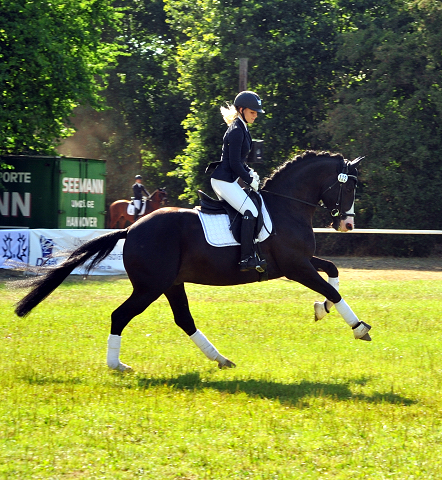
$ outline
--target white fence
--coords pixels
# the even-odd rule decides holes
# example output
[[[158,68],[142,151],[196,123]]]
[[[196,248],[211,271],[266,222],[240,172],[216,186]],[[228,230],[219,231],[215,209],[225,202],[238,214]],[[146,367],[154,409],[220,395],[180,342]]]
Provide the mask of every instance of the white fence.
[[[416,234],[437,235],[442,235],[442,230],[413,230],[379,229],[356,229],[351,231],[345,232],[346,234],[398,234]],[[331,228],[314,228],[314,233],[338,233],[342,234],[343,232],[338,232]]]
[[[91,239],[111,230],[75,229],[62,230],[54,229],[9,229],[0,231],[0,268],[11,268],[8,262],[28,264],[32,266],[53,265],[60,263],[64,259],[63,252],[74,248]],[[109,256],[95,269],[90,273],[96,275],[125,274],[122,258],[124,240],[119,240],[116,246]],[[407,234],[442,235],[442,230],[405,230],[383,229],[357,229],[345,233],[345,235],[352,234]],[[344,234],[329,228],[315,228],[314,233],[325,233]],[[77,269],[72,273],[79,274],[83,273],[83,269]]]

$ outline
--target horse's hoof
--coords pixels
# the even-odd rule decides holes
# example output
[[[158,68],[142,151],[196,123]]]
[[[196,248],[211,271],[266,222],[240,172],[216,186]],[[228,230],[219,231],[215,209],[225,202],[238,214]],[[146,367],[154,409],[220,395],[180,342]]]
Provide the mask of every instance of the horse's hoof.
[[[315,302],[314,305],[315,317],[315,321],[318,321],[325,317],[327,314],[328,313],[325,308],[325,302]]]
[[[121,362],[118,363],[118,364],[114,366],[108,365],[110,369],[122,372],[128,372],[132,370],[132,367],[129,366]]]
[[[359,322],[359,324],[353,328],[354,338],[369,341],[371,341],[371,337],[368,334],[372,327],[364,322]]]
[[[372,339],[368,333],[367,333],[362,337],[361,336],[360,340],[371,341],[372,341]]]
[[[219,369],[232,368],[236,368],[236,364],[227,359],[224,359],[226,360],[222,362],[218,362],[218,365]]]
[[[132,367],[128,365],[121,363],[119,364],[118,370],[122,372],[127,372],[132,371]]]

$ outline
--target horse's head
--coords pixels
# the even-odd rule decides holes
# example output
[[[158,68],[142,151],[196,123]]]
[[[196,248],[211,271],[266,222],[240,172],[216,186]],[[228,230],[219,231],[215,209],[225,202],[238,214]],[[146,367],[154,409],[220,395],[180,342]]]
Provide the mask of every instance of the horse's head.
[[[337,230],[348,231],[354,229],[354,210],[355,190],[357,182],[357,171],[356,166],[363,157],[358,158],[352,161],[345,160],[342,155],[325,152],[307,151],[291,160],[287,162],[273,172],[271,176],[265,180],[261,191],[296,201],[300,209],[302,204],[315,208],[319,202],[330,212],[333,218],[332,226]],[[312,216],[314,211],[310,209]]]
[[[160,200],[160,203],[163,207],[167,202],[167,198],[168,198],[166,190],[166,188],[158,188],[158,192]]]
[[[332,225],[335,230],[346,232],[354,229],[354,211],[355,191],[357,183],[357,176],[358,174],[356,166],[364,157],[359,157],[350,162],[346,160],[338,166],[337,172],[337,179],[335,176],[329,185],[321,195],[321,199],[326,207],[330,210],[333,220]]]

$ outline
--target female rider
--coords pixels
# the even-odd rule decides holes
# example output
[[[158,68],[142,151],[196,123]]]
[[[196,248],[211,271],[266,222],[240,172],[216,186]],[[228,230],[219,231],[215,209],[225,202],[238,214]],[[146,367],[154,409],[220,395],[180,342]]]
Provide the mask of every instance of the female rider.
[[[237,181],[241,178],[253,191],[258,191],[259,185],[259,175],[246,165],[247,158],[252,146],[252,139],[246,124],[253,124],[259,113],[263,113],[260,97],[256,93],[249,91],[243,91],[237,95],[232,106],[228,108],[221,107],[221,113],[228,126],[223,141],[221,160],[211,177],[211,185],[218,197],[226,201],[239,212],[243,215],[241,230],[241,248],[240,271],[255,270],[264,271],[265,262],[259,260],[256,255],[254,240],[254,231],[258,214],[257,208],[248,195],[241,187]]]

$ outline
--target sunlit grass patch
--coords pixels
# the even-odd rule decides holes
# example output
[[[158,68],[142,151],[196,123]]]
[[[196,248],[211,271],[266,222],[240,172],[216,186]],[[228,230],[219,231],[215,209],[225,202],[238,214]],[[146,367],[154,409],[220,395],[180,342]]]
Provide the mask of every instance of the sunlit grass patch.
[[[326,319],[314,323],[312,303],[321,297],[297,284],[283,280],[246,286],[217,288],[191,285],[187,287],[191,309],[198,326],[221,352],[237,364],[236,370],[219,370],[201,354],[183,332],[176,327],[164,296],[129,324],[123,335],[121,359],[134,367],[134,373],[125,374],[109,371],[105,365],[106,341],[110,324],[110,313],[129,295],[131,288],[127,278],[112,282],[69,280],[26,318],[15,317],[12,305],[19,297],[18,292],[1,289],[0,360],[1,395],[0,412],[0,478],[213,479],[273,479],[442,478],[442,437],[441,402],[442,382],[441,297],[442,281],[367,281],[341,284],[341,292],[360,318],[373,326],[371,343],[353,340],[352,332],[334,310]]]

